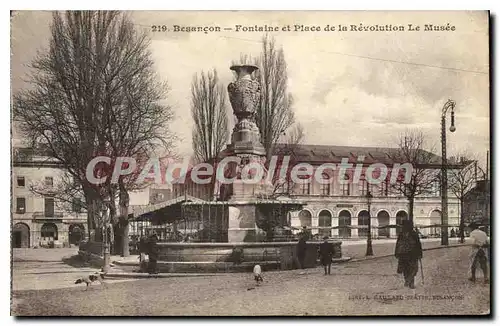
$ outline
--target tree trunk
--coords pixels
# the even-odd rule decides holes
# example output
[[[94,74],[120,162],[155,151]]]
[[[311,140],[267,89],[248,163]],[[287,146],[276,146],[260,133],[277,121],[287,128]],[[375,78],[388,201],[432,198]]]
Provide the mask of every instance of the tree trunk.
[[[409,220],[413,222],[414,218],[413,219],[414,215],[413,213],[414,207],[414,197],[410,197],[408,200],[408,216]]]
[[[464,213],[463,211],[464,207],[464,203],[463,199],[460,199],[460,222],[459,231],[460,239],[460,243],[464,243]]]
[[[87,222],[88,240],[91,241],[100,241],[100,238],[98,238],[98,229],[100,225],[100,224],[96,222],[100,220],[99,216],[96,215],[99,214],[99,213],[97,209],[98,202],[90,195],[86,195],[87,209]],[[92,239],[92,231],[94,231],[94,236]]]
[[[121,255],[122,250],[121,245],[122,241],[121,240],[121,226],[118,222],[117,224],[113,225],[113,232],[114,236],[113,239],[112,254],[115,255]]]
[[[122,257],[126,257],[130,256],[129,245],[129,225],[128,221],[124,221],[124,225],[123,223],[121,229],[122,230],[121,234],[122,240],[122,248],[121,255]]]
[[[87,227],[88,241],[91,241],[91,236],[92,230],[96,229],[95,228],[93,221],[94,217],[94,215],[93,217],[94,212],[91,205],[88,206],[87,215]]]

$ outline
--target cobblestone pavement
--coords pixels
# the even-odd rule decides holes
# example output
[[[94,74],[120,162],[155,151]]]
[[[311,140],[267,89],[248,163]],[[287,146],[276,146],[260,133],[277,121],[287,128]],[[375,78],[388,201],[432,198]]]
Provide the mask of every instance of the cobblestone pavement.
[[[71,258],[78,254],[78,248],[54,248],[52,249],[13,249],[12,265],[12,288],[14,291],[23,290],[36,290],[75,287],[74,281],[78,278],[98,271],[96,268],[92,268],[86,264],[74,264]],[[126,280],[116,280],[115,282]]]
[[[342,255],[356,259],[361,259],[365,258],[366,250],[366,239],[361,240],[354,240],[356,241],[348,240],[342,242]],[[378,256],[393,255],[395,246],[396,239],[388,239],[384,240],[373,240],[372,245],[374,256]],[[423,249],[425,249],[441,247],[441,239],[435,238],[429,239],[421,239]],[[449,239],[449,244],[454,245],[459,244],[458,239]]]
[[[29,291],[15,291],[13,295],[13,314],[18,315],[225,315],[361,315],[484,314],[490,311],[490,287],[481,283],[471,284],[466,279],[468,247],[460,247],[435,250],[425,252],[423,262],[426,285],[422,285],[419,271],[415,290],[403,288],[402,276],[395,274],[396,260],[392,257],[335,265],[330,276],[324,276],[321,268],[264,273],[264,284],[254,289],[253,278],[250,274],[223,274],[211,277],[189,277],[139,280],[132,282],[108,284],[104,286],[96,285],[86,292],[83,287],[75,288]],[[478,280],[483,281],[480,274]]]

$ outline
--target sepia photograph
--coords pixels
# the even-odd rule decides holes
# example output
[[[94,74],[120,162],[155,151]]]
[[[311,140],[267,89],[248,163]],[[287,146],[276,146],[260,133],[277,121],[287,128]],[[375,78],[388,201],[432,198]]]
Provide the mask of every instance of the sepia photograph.
[[[212,316],[345,316],[491,316],[490,238],[491,232],[490,11],[40,11],[12,10],[10,16],[10,144],[11,148],[10,177],[11,316]]]

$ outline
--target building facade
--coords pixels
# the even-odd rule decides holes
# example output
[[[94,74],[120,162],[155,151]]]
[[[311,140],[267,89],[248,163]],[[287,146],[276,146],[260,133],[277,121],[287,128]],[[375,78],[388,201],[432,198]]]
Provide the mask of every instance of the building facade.
[[[464,217],[465,223],[475,222],[484,225],[490,225],[491,209],[490,205],[491,201],[490,194],[490,180],[479,180],[476,184],[471,190],[466,193],[463,204],[464,208]]]
[[[313,168],[311,175],[315,176],[293,182],[287,181],[276,187],[273,195],[289,197],[307,203],[300,212],[292,212],[288,218],[288,224],[298,232],[304,227],[308,228],[313,235],[325,235],[335,238],[359,238],[366,237],[368,232],[368,221],[371,217],[372,234],[374,238],[396,237],[403,220],[409,217],[408,200],[391,183],[391,175],[396,163],[391,154],[398,149],[387,148],[308,145],[297,145],[287,155],[292,156],[290,167],[303,163],[309,163]],[[439,180],[434,180],[425,193],[415,197],[413,212],[414,223],[423,235],[439,237],[441,230],[441,197]],[[173,184],[174,198],[185,194],[205,200],[220,197],[217,186],[194,184],[188,174],[183,184]],[[459,202],[450,192],[448,198],[448,218],[449,232],[459,226],[460,207]],[[387,175],[379,184],[372,184],[368,182],[366,174],[370,173],[374,178],[379,178],[381,173],[372,167],[382,165],[387,167]],[[441,158],[434,155],[432,162],[427,168],[439,176]],[[353,166],[344,170],[341,177],[338,165],[344,159]],[[335,168],[318,170],[323,164],[338,164]],[[367,196],[368,190],[372,196],[370,200]],[[276,150],[282,155],[282,151]]]
[[[65,202],[53,195],[65,174],[60,165],[28,148],[13,148],[13,161],[11,178],[12,186],[12,248],[49,247],[65,247],[78,244],[85,236],[87,215],[83,209],[80,198],[75,198],[70,202]]]

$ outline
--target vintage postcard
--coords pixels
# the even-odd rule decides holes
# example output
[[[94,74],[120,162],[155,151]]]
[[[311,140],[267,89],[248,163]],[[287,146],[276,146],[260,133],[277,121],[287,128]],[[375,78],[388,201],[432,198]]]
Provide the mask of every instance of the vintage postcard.
[[[15,316],[356,316],[491,315],[490,262],[490,66],[489,45],[490,13],[486,11],[15,11],[11,12],[11,124],[12,136],[11,233],[12,263],[11,314]]]

